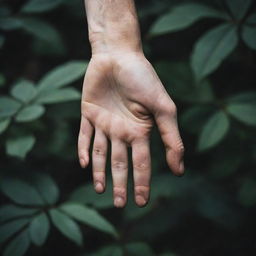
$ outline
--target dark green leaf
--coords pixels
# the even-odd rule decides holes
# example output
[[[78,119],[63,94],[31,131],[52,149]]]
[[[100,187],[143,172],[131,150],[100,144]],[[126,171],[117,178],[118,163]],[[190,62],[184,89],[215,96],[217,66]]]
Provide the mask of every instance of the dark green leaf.
[[[61,45],[63,44],[62,39],[59,33],[56,29],[46,22],[42,20],[35,18],[27,18],[23,17],[25,18],[20,18],[22,28],[29,33],[47,42],[52,43],[54,42],[55,44],[58,43]]]
[[[4,119],[0,120],[0,134],[4,132],[8,127],[10,123],[10,119],[6,118],[8,119]]]
[[[39,118],[44,114],[45,110],[45,108],[41,105],[29,105],[20,110],[16,116],[15,115],[15,120],[18,122],[27,122],[32,121]]]
[[[6,97],[2,96],[4,97],[0,97],[0,118],[10,117],[16,113],[21,106],[21,104],[17,101],[9,97]]]
[[[83,61],[72,61],[57,67],[51,71],[49,72],[39,81],[38,88],[40,91],[47,90],[51,90],[62,87],[71,83],[80,78],[84,75],[87,63]]]
[[[73,218],[97,229],[111,234],[117,237],[117,233],[115,229],[111,223],[109,222],[103,217],[95,210],[87,207],[81,204],[70,202],[71,203],[66,203],[62,205],[61,205],[60,209]]]
[[[29,248],[30,242],[28,232],[27,230],[24,230],[8,244],[4,251],[3,256],[23,256]]]
[[[81,246],[83,241],[83,239],[81,231],[79,227],[76,222],[71,219],[71,218],[59,211],[55,209],[51,209],[53,210],[50,210],[50,215],[53,223],[60,232],[65,236],[76,243],[77,244]]]
[[[57,185],[53,179],[50,176],[43,173],[38,173],[38,172],[33,174],[32,179],[33,184],[37,189],[37,190],[40,194],[46,203],[51,204],[51,205],[57,203],[57,202],[59,198],[59,189]]]
[[[197,80],[199,80],[213,72],[222,62],[235,48],[238,42],[237,28],[231,24],[223,24],[209,31],[198,40],[193,50],[191,61],[192,68],[195,74]]]
[[[0,20],[0,28],[4,30],[11,30],[20,28],[22,24],[20,20],[16,18],[8,17],[1,17]]]
[[[50,225],[47,215],[45,213],[41,213],[41,214],[33,218],[33,219],[30,223],[29,228],[30,238],[33,243],[38,246],[42,246],[45,242],[47,238],[49,233]]]
[[[15,98],[25,103],[26,103],[32,100],[36,95],[36,88],[35,88],[33,83],[27,80],[22,80],[20,81],[14,85],[11,91],[11,95]]]
[[[78,202],[79,203],[91,205],[95,207],[100,209],[111,208],[113,207],[113,197],[110,184],[108,186],[109,189],[104,192],[104,194],[100,194],[96,193],[94,189],[92,184],[86,184],[82,186],[73,191],[70,196],[70,201]]]
[[[249,178],[246,178],[243,182],[240,188],[238,195],[238,199],[242,205],[247,206],[245,207],[250,207],[255,205],[256,203],[256,183],[253,179]]]
[[[144,255],[151,256],[155,255],[154,253],[148,244],[140,242],[132,242],[134,243],[129,243],[125,245],[127,251],[129,255],[130,256],[139,256]]]
[[[252,27],[254,26],[244,25],[242,28],[242,37],[246,45],[251,48],[251,49],[256,50],[256,26]]]
[[[39,103],[46,104],[56,103],[80,99],[81,96],[79,92],[73,88],[62,88],[60,89],[51,90],[47,91],[43,91],[39,96],[36,101]]]
[[[173,32],[183,29],[188,27],[197,21],[203,18],[218,18],[222,19],[227,17],[224,14],[217,10],[207,6],[195,3],[187,3],[175,7],[171,9],[171,11],[164,15],[159,18],[153,25],[149,34],[156,35]]]
[[[28,218],[24,218],[20,219],[14,220],[0,226],[0,243],[2,243],[8,239],[20,230],[26,225],[29,223],[30,219]]]
[[[247,103],[232,103],[227,106],[227,112],[233,116],[233,117],[242,122],[246,124],[256,126],[256,116],[255,112],[256,106],[256,102],[249,102]]]
[[[198,145],[198,149],[201,151],[205,150],[214,146],[220,142],[223,139],[227,132],[229,128],[229,120],[227,116],[224,112],[220,111],[211,116],[210,118],[204,126],[200,135]]]
[[[248,92],[243,92],[232,96],[227,99],[229,105],[230,102],[231,103],[255,103],[256,105],[256,92],[254,91],[246,91]]]
[[[26,208],[18,206],[11,204],[7,204],[9,205],[5,205],[0,208],[0,222],[4,222],[15,218],[18,218],[26,216],[35,214],[38,210],[39,209],[30,208]]]
[[[49,11],[55,8],[62,3],[63,0],[29,0],[23,7],[21,11],[21,12],[26,13],[37,13],[42,12]]]
[[[228,6],[232,14],[235,19],[240,20],[244,17],[248,10],[252,2],[251,0],[226,0]]]
[[[41,197],[37,190],[31,185],[23,181],[13,177],[6,177],[8,178],[4,178],[1,182],[1,189],[3,193],[15,202],[20,204],[27,205],[40,205],[38,206],[44,205],[44,202]]]
[[[6,152],[8,155],[20,158],[25,158],[28,152],[32,149],[34,145],[36,140],[34,136],[32,135],[25,135],[27,136],[13,138],[7,139],[6,144]]]
[[[5,37],[4,36],[0,34],[0,48],[2,48],[5,42]],[[1,74],[0,77],[0,88],[2,86],[1,79]]]

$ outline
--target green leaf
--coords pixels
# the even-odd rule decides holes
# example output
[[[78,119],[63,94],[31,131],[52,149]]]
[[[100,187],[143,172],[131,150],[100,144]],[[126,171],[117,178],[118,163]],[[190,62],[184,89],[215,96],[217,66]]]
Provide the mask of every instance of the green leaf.
[[[60,209],[73,218],[97,229],[111,234],[117,237],[117,233],[115,229],[110,222],[109,222],[96,211],[85,206],[77,203],[69,202],[71,203],[66,203],[60,206]]]
[[[114,207],[113,204],[113,194],[112,196],[111,186],[108,181],[107,185],[110,188],[103,193],[105,194],[100,194],[96,193],[92,184],[86,184],[80,187],[79,187],[72,192],[69,198],[70,201],[78,202],[79,203],[91,205],[99,209],[111,208]]]
[[[0,48],[2,48],[5,42],[5,37],[4,36],[0,34]],[[2,77],[0,74],[0,88],[3,84],[1,79]]]
[[[9,97],[3,96],[1,97],[0,98],[0,118],[10,117],[16,113],[19,109],[21,106],[21,104],[17,101]]]
[[[73,88],[62,88],[60,89],[59,89],[43,91],[42,92],[36,100],[36,102],[44,104],[48,104],[57,103],[74,100],[76,100],[80,99],[81,96],[79,92]]]
[[[33,83],[27,80],[22,80],[15,84],[11,90],[11,95],[15,98],[25,103],[26,103],[32,100],[36,95],[36,89]]]
[[[49,221],[47,216],[45,213],[41,213],[41,214],[37,216],[30,222],[29,229],[30,238],[33,243],[38,246],[42,246],[45,242],[48,236],[50,227]]]
[[[226,2],[231,12],[231,13],[236,20],[240,20],[244,17],[248,10],[252,2],[251,0],[226,0]]]
[[[18,218],[26,216],[35,214],[38,210],[39,209],[29,208],[25,208],[17,206],[12,204],[7,204],[9,205],[5,205],[0,208],[0,222],[4,222],[15,218]]]
[[[254,26],[244,25],[242,28],[242,37],[246,45],[251,48],[251,49],[256,50],[256,26],[252,27]]]
[[[54,43],[54,44],[58,43],[61,45],[63,44],[62,39],[59,33],[56,29],[46,22],[37,18],[28,18],[22,17],[24,18],[20,18],[21,23],[21,27],[26,31],[31,34],[39,38],[44,41],[51,43],[55,42]]]
[[[255,112],[256,106],[256,102],[250,102],[246,103],[230,103],[227,107],[226,109],[228,113],[238,120],[248,125],[256,126],[256,116]]]
[[[5,224],[1,225],[0,228],[0,243],[2,243],[4,242],[20,230],[29,223],[30,219],[28,218],[21,218],[23,219],[14,220]]]
[[[87,63],[83,61],[71,61],[69,62],[57,67],[51,71],[49,72],[39,81],[38,88],[40,91],[47,90],[51,90],[62,87],[66,85],[71,83],[80,78],[84,75]]]
[[[144,255],[151,256],[155,255],[151,248],[150,248],[148,244],[140,242],[132,242],[134,243],[129,243],[125,245],[127,251],[129,255],[130,256],[137,256]]]
[[[191,64],[197,80],[200,80],[214,71],[222,62],[235,48],[238,42],[237,27],[231,24],[223,24],[209,31],[198,40],[194,47],[191,59]]]
[[[37,189],[37,190],[40,194],[44,200],[46,202],[51,205],[56,204],[59,198],[59,189],[54,180],[48,175],[41,173],[37,173],[39,172],[35,173],[34,172],[32,179],[33,184]]]
[[[12,30],[20,28],[22,24],[20,20],[16,18],[10,17],[4,17],[0,18],[0,28],[4,30]]]
[[[49,11],[55,8],[61,4],[62,2],[62,0],[30,0],[25,4],[21,10],[21,12],[26,13],[36,13]]]
[[[3,256],[23,256],[29,248],[30,243],[28,231],[26,230],[24,230],[8,244],[4,251]]]
[[[210,118],[204,126],[201,133],[199,138],[198,149],[201,151],[208,149],[214,146],[220,142],[223,139],[227,132],[229,128],[229,120],[227,116],[224,112],[220,111],[211,116]]]
[[[4,120],[0,120],[0,134],[4,132],[8,127],[10,123],[10,119],[2,119]]]
[[[246,178],[243,182],[239,190],[238,196],[238,200],[239,200],[241,204],[247,207],[250,207],[255,205],[256,203],[256,182],[250,178]]]
[[[217,10],[207,6],[195,3],[187,3],[185,4],[179,5],[171,9],[171,11],[166,14],[162,16],[155,22],[150,30],[150,35],[158,35],[177,31],[188,27],[197,21],[203,18],[219,18],[221,19],[226,18],[225,14]]]
[[[3,193],[15,202],[20,204],[27,205],[31,205],[35,206],[36,205],[40,206],[44,205],[44,202],[37,190],[31,185],[23,181],[13,177],[5,177],[1,182],[1,189]]]
[[[114,256],[123,256],[123,253],[121,247],[120,247],[116,245],[109,245],[107,246],[106,246],[100,249],[96,252],[94,253],[90,253],[89,256],[111,256],[109,255]]]
[[[81,231],[79,227],[76,222],[71,219],[71,218],[59,211],[55,209],[51,209],[50,211],[50,215],[53,222],[53,223],[60,232],[65,236],[76,243],[77,244],[81,246],[83,241],[82,242],[83,239]]]
[[[248,92],[243,92],[232,96],[227,99],[227,103],[229,104],[230,103],[253,103],[251,104],[255,103],[256,105],[256,92],[254,91],[246,91]]]
[[[27,136],[13,138],[7,139],[6,144],[6,153],[10,156],[12,156],[24,159],[29,151],[33,148],[34,145],[36,140],[34,136],[32,135],[25,135]]]
[[[212,90],[211,85],[207,80],[205,80],[197,84],[194,80],[193,73],[189,64],[185,62],[175,62],[175,63],[163,61],[156,64],[156,70],[164,84],[166,89],[173,97],[185,102],[201,102],[199,103],[213,102],[215,98]]]
[[[20,110],[16,116],[15,115],[15,120],[18,122],[27,122],[32,121],[39,118],[44,114],[45,110],[45,108],[41,105],[29,105]]]

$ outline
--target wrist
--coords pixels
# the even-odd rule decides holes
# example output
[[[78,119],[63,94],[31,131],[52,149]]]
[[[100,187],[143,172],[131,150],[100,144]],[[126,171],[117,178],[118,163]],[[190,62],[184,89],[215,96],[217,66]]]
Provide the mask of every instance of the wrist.
[[[142,51],[140,31],[138,21],[134,4],[132,0],[124,0],[120,1],[104,0],[99,1],[91,0],[85,0],[86,6],[88,26],[89,38],[91,45],[92,50],[92,54],[105,53],[109,53],[121,51],[136,51],[134,52]]]

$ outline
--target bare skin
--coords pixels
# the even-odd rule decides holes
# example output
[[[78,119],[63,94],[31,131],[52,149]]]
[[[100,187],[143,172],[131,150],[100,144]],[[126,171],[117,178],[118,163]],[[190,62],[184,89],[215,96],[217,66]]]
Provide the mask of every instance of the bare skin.
[[[85,0],[89,30],[89,36],[92,47],[92,57],[86,72],[84,81],[81,105],[82,116],[78,144],[78,151],[81,166],[85,168],[89,162],[89,149],[94,132],[92,160],[94,185],[96,192],[103,193],[105,189],[105,170],[108,142],[111,142],[111,167],[112,171],[114,206],[119,207],[124,207],[127,200],[127,184],[128,170],[127,147],[132,147],[132,153],[135,203],[139,206],[145,206],[149,199],[151,171],[150,148],[150,132],[155,120],[166,148],[166,156],[167,162],[174,174],[180,176],[184,171],[183,158],[184,147],[178,130],[175,105],[169,96],[149,61],[145,57],[141,48],[138,24],[134,5],[132,0]],[[114,4],[125,18],[125,25],[122,24],[123,18],[117,17],[113,10],[109,13]],[[94,19],[93,12],[99,12],[103,16],[97,15],[97,20]],[[109,29],[114,31],[109,38]]]

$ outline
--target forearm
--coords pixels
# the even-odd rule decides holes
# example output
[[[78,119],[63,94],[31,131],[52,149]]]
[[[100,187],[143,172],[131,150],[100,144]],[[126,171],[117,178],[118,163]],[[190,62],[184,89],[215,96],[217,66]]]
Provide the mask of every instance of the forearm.
[[[91,44],[92,50],[92,54],[105,53],[110,53],[122,51],[129,51],[138,52],[142,50],[140,32],[136,11],[134,3],[134,0],[85,0],[86,11],[88,24],[89,38]]]

